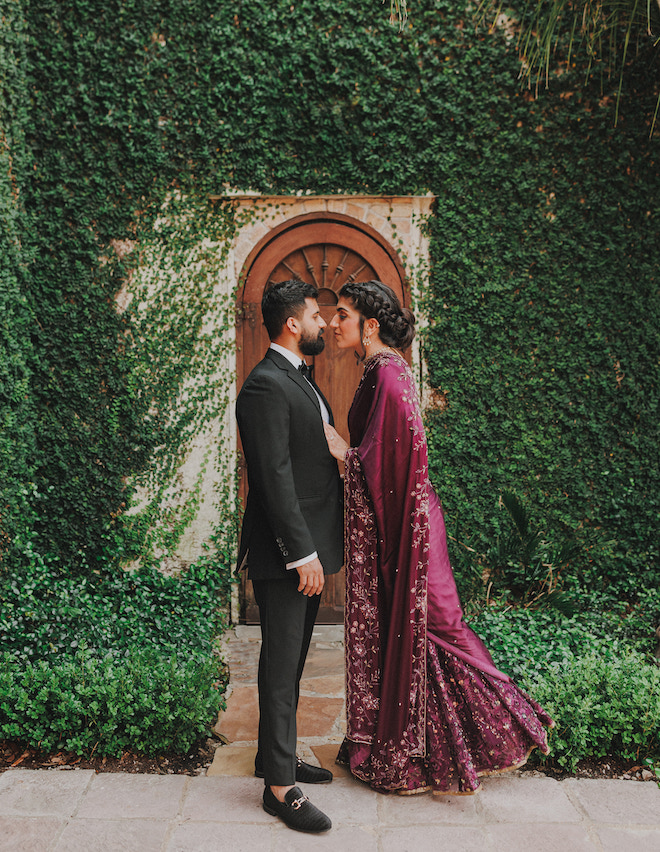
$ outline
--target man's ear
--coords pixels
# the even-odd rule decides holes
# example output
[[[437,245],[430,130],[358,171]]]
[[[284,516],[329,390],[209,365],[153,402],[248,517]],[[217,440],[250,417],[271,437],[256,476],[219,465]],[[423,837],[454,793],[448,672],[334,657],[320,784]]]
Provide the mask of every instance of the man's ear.
[[[287,318],[285,325],[291,334],[295,335],[299,332],[300,327],[299,323],[296,317],[292,316]]]

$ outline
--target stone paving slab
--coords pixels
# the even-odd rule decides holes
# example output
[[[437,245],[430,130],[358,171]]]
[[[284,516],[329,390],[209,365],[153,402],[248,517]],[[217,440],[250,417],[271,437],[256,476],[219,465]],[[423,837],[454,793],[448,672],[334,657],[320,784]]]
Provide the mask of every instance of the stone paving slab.
[[[643,825],[660,828],[660,789],[655,782],[632,782],[624,780],[576,779],[567,779],[564,783],[565,787],[575,798],[588,817],[596,823],[631,825]]]
[[[343,693],[340,688],[338,697],[331,696],[325,691],[331,686],[336,694],[337,684],[328,684],[329,678],[314,678],[301,681],[301,692],[298,706],[297,721],[298,737],[300,741],[341,736],[345,730],[344,703]],[[231,743],[256,742],[258,735],[258,721],[259,715],[257,686],[253,684],[243,684],[234,687],[227,703],[226,710],[221,712],[213,729]]]
[[[636,852],[658,852],[660,848],[660,830],[647,830],[632,828],[605,828],[599,830],[598,834],[603,852],[627,852],[632,849]]]
[[[231,684],[257,683],[257,670],[260,651],[260,630],[258,626],[237,625],[224,635],[222,645],[225,655],[231,657]],[[305,680],[319,675],[323,676],[330,673],[334,676],[339,675],[343,681],[344,662],[343,641],[343,625],[317,625],[314,630],[312,641],[301,684],[301,689]]]
[[[54,847],[54,852],[118,852],[160,852],[168,832],[168,822],[163,820],[144,820],[136,819],[114,820],[92,819],[77,819],[69,822],[61,833],[58,841]]]
[[[351,826],[376,827],[379,822],[379,801],[382,797],[367,786],[351,778],[334,780],[331,784],[317,785],[299,785],[313,802],[317,806],[328,815],[336,826]]]
[[[220,826],[216,823],[212,824],[201,822],[189,822],[175,827],[168,843],[164,848],[164,852],[263,852],[273,849],[275,826],[236,824],[228,824]]]
[[[258,735],[258,721],[259,717],[258,700],[258,693],[256,684],[234,686],[225,709],[219,713],[218,720],[214,727],[214,731],[226,738],[229,742],[256,742]]]
[[[120,774],[98,774],[82,770],[9,770],[0,776],[0,852],[202,852],[228,849],[232,852],[275,852],[318,848],[342,852],[398,852],[425,850],[535,852],[657,852],[660,848],[660,791],[654,782],[583,780],[559,781],[527,773],[484,779],[482,792],[470,797],[440,797],[427,794],[409,797],[379,794],[351,777],[338,777],[330,785],[301,785],[310,798],[333,819],[333,828],[328,834],[312,838],[291,831],[261,808],[262,781],[251,776],[196,777]]]
[[[185,787],[189,779],[185,776],[165,776],[145,774],[114,773],[102,773],[95,776],[86,795],[77,812],[78,818],[113,819],[168,819],[179,812]]]
[[[497,848],[490,845],[486,832],[481,828],[419,825],[405,828],[391,828],[383,832],[380,849],[384,852],[422,852],[426,850],[448,850],[448,852],[481,852]]]
[[[310,695],[323,696],[343,699],[344,695],[345,680],[343,675],[329,675],[310,678],[305,677],[300,681],[300,695]]]
[[[53,784],[54,778],[46,771],[13,769],[0,774],[0,815],[7,816],[25,815],[36,816],[55,816],[66,817],[71,816],[79,805],[87,788],[95,775],[92,770],[62,771],[57,772],[57,784]]]
[[[331,850],[345,852],[380,852],[378,837],[368,829],[353,825],[349,826],[339,826],[333,822],[333,828],[327,833],[313,837],[285,829],[275,834],[272,848],[273,852],[310,852],[310,850]],[[416,852],[423,852],[417,848]]]
[[[489,823],[507,822],[528,823],[575,823],[581,820],[580,814],[569,798],[564,788],[553,779],[545,776],[526,773],[522,775],[504,775],[487,778],[482,782],[481,803],[485,817]]]
[[[263,780],[254,777],[246,778],[222,777],[198,777],[190,779],[182,812],[183,820],[212,822],[218,824],[242,823],[270,825],[273,821],[273,817],[266,813],[261,806],[263,790]]]
[[[301,681],[301,690],[304,681],[321,676],[325,676],[330,672],[342,673],[344,665],[344,653],[343,648],[339,647],[334,648],[330,647],[326,648],[313,644],[310,647],[305,664],[304,675]]]
[[[0,816],[0,852],[43,852],[50,849],[54,838],[58,836],[66,824],[66,820],[53,817],[32,817]]]
[[[232,685],[247,683],[257,683],[257,671],[261,645],[259,628],[249,628],[239,625],[225,633],[221,645],[223,656],[231,658],[231,668],[230,673]]]
[[[411,827],[424,825],[428,827],[438,827],[449,824],[464,826],[475,826],[483,821],[483,810],[479,803],[483,793],[481,792],[473,796],[435,796],[429,793],[410,796],[377,794],[379,807],[379,821],[382,826]]]
[[[254,767],[257,748],[256,747],[233,746],[228,745],[219,747],[215,750],[214,758],[206,773],[207,777],[228,776],[248,777],[254,773]]]
[[[342,778],[351,778],[349,770],[344,766],[336,763],[336,758],[341,744],[341,740],[331,743],[327,743],[312,746],[310,750],[314,756],[315,760],[310,762],[316,763],[332,772],[335,779]]]
[[[310,696],[305,696],[301,694],[299,699],[297,717],[297,726],[298,738],[302,740],[314,738],[323,738],[344,733],[345,729],[344,714],[344,698],[334,698]]]
[[[540,823],[518,825],[512,823],[487,826],[486,832],[490,844],[487,848],[512,852],[557,852],[601,852],[595,832],[583,824]],[[618,847],[617,852],[627,852],[627,847]]]

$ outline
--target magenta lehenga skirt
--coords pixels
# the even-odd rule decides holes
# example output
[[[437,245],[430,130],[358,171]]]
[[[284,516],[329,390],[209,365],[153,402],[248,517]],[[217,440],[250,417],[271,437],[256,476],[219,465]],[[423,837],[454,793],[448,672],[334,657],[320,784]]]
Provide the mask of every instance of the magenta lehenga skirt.
[[[411,756],[392,749],[380,747],[377,742],[359,743],[344,739],[336,761],[349,767],[353,775],[377,790],[407,794],[431,790],[438,794],[469,795],[479,790],[481,776],[500,773],[524,765],[530,753],[537,747],[547,755],[548,748],[546,727],[553,727],[554,723],[544,709],[512,682],[499,679],[481,671],[429,640],[427,650],[426,756]]]

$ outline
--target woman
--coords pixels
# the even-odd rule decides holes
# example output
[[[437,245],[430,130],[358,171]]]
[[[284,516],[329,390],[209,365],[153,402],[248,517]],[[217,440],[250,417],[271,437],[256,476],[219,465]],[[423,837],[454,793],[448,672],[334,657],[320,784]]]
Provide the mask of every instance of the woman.
[[[496,668],[486,648],[464,621],[448,554],[442,507],[428,479],[428,450],[412,373],[401,353],[413,341],[415,317],[401,306],[392,290],[378,281],[347,284],[340,290],[336,313],[330,323],[339,349],[354,349],[365,369],[349,413],[350,448],[331,426],[325,430],[332,456],[345,463],[345,547],[347,579],[345,626],[347,678],[347,734],[337,759],[377,790],[411,794],[431,790],[440,794],[471,794],[479,788],[479,777],[522,765],[535,747],[548,751],[545,727],[553,724],[546,712]]]

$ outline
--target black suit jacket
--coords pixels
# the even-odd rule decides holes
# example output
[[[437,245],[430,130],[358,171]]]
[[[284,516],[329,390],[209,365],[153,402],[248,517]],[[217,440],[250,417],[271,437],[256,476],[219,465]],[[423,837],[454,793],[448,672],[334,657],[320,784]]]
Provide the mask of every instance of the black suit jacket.
[[[239,547],[238,565],[242,567],[246,560],[249,579],[272,579],[285,576],[287,563],[301,559],[316,551],[326,574],[337,573],[343,562],[343,528],[342,488],[336,460],[329,453],[318,400],[312,388],[299,371],[279,353],[269,348],[264,358],[251,372],[238,395],[236,413],[246,462],[249,488]]]

